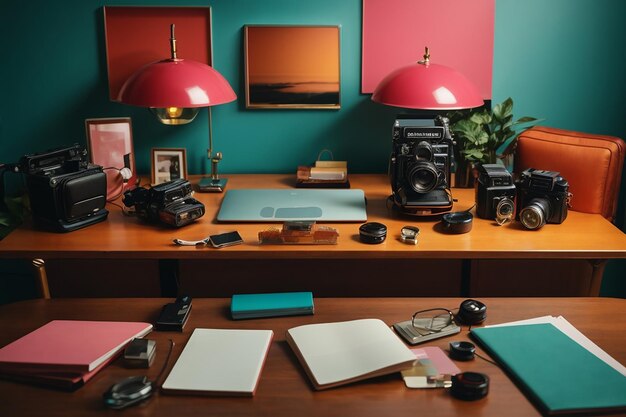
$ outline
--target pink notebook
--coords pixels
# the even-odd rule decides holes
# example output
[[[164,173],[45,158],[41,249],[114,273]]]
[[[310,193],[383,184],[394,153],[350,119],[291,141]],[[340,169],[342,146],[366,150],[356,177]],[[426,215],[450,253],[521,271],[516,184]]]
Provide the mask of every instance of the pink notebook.
[[[142,337],[150,332],[152,328],[152,324],[140,322],[119,322],[64,320],[54,320],[0,349],[0,372],[5,371],[13,373],[17,371],[32,373],[48,371],[61,371],[82,373],[91,372],[121,350],[130,340],[136,337]]]

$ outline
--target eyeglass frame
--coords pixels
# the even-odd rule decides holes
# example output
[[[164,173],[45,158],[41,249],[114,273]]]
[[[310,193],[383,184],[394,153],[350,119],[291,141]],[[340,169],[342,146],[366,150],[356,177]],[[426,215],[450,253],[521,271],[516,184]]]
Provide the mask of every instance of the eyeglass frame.
[[[414,329],[424,329],[430,331],[426,334],[438,333],[441,332],[451,324],[453,323],[456,324],[455,315],[451,310],[444,308],[433,308],[431,309],[421,310],[417,311],[412,315],[411,324]],[[431,323],[429,327],[420,326],[416,326],[415,321],[416,316],[421,313],[431,312],[432,311],[444,311],[448,313],[450,320],[446,325],[439,329],[433,329],[432,324],[437,316],[431,316]],[[420,335],[425,336],[418,330],[417,330]]]

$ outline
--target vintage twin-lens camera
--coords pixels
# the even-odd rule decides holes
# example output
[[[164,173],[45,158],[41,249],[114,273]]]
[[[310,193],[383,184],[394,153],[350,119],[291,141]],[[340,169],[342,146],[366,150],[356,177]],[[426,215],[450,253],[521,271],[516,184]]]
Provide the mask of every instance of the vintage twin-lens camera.
[[[453,158],[453,141],[448,125],[448,119],[438,116],[434,121],[434,125],[429,126],[423,125],[424,120],[408,119],[399,119],[395,121],[392,138],[393,146],[389,167],[389,172],[394,204],[407,214],[422,215],[432,215],[449,211],[452,207],[452,199],[449,191],[451,166]]]
[[[522,172],[517,184],[518,190],[518,217],[521,223],[528,229],[537,229],[542,227],[545,223],[560,224],[566,219],[568,212],[568,205],[571,195],[568,191],[569,187],[567,180],[560,176],[560,172],[541,170],[530,168]]]
[[[42,228],[63,232],[68,232],[105,220],[109,212],[105,208],[107,187],[105,174],[101,166],[87,163],[87,153],[84,147],[76,144],[71,146],[23,156],[15,166],[14,171],[25,175],[27,189],[35,225]]]
[[[504,166],[496,164],[485,164],[478,167],[479,172],[475,196],[477,216],[484,219],[494,219],[500,226],[514,219],[516,188],[511,175]]]
[[[190,183],[184,179],[179,179],[160,184],[148,189],[144,188],[137,188],[124,193],[123,202],[125,206],[130,207],[134,206],[137,214],[139,217],[149,221],[159,221],[176,227],[180,227],[188,224],[203,216],[205,212],[205,207],[201,202],[192,197],[192,188]]]

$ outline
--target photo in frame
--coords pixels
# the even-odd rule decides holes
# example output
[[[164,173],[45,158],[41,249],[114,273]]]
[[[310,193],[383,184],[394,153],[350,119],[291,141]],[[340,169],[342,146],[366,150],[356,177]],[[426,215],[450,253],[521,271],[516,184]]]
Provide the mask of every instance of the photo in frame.
[[[155,185],[178,179],[187,179],[187,167],[186,150],[183,148],[153,148],[152,151],[151,165],[152,177],[152,184]]]
[[[246,25],[244,31],[245,89],[246,108],[281,109],[340,109],[340,26]]]
[[[132,136],[132,124],[130,118],[96,118],[85,120],[88,153],[91,163],[102,166],[107,178],[107,200],[111,201],[121,196],[124,192],[137,187],[137,178]]]

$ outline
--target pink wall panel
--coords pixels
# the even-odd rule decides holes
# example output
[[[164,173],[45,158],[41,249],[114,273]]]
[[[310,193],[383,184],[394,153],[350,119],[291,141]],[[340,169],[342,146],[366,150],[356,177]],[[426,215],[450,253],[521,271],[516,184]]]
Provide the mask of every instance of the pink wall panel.
[[[425,45],[430,48],[431,62],[449,66],[458,70],[476,84],[485,99],[492,99],[492,76],[495,0],[363,0],[362,77],[361,93],[371,93],[382,79],[394,69],[416,62],[422,58]]]

